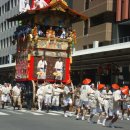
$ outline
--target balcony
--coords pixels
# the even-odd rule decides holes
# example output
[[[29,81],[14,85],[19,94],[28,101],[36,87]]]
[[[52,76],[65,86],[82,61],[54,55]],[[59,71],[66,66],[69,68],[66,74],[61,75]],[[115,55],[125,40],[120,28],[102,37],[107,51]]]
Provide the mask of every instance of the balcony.
[[[88,32],[88,36],[87,43],[91,43],[90,44],[94,41],[98,41],[102,42],[107,41],[111,41],[112,26],[112,24],[110,23],[105,23],[103,24],[89,28]]]
[[[108,11],[109,12],[113,11],[113,0],[93,0],[95,1],[91,1],[89,5],[89,9],[83,14],[85,14],[90,17],[96,16],[97,15]]]

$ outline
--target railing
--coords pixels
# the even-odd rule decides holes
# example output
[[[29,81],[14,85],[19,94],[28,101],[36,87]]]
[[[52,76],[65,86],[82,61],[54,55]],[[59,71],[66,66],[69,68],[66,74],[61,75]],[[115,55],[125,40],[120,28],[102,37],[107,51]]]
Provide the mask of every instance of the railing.
[[[116,44],[120,43],[129,42],[130,40],[130,36],[128,36],[124,37],[115,39],[112,39],[111,44]]]

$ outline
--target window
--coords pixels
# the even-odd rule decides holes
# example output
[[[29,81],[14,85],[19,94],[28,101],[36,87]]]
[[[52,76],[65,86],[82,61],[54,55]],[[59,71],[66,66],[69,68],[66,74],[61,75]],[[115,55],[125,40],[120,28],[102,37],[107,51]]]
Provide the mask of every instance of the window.
[[[2,15],[1,6],[0,8],[0,17]]]
[[[7,47],[6,46],[6,40],[4,38],[3,48]]]
[[[2,65],[2,57],[0,57],[0,65]]]
[[[84,44],[83,49],[87,49],[87,45],[85,45]]]
[[[12,43],[12,37],[10,37],[10,46]]]
[[[10,23],[10,27],[12,27],[13,26],[11,21]]]
[[[5,64],[8,64],[8,56],[5,56]]]
[[[89,7],[89,0],[86,0],[85,3],[85,9],[86,11]]]
[[[2,40],[1,39],[0,44],[0,48],[1,50],[1,46],[2,42],[1,44]]]
[[[1,29],[3,33],[4,28],[3,23],[1,23]]]
[[[93,44],[89,44],[89,48],[93,48]]]
[[[11,0],[11,7],[12,9],[14,5],[13,4],[13,0]]]
[[[99,47],[106,45],[102,43],[104,42],[99,42]]]
[[[90,18],[90,27],[96,26],[104,23],[108,22],[112,23],[114,20],[114,16],[113,12],[107,12],[100,14],[96,16]]]
[[[84,21],[84,35],[87,35],[88,33],[88,20],[86,21]]]
[[[5,12],[7,12],[7,3],[5,3],[4,7],[5,5]]]
[[[14,0],[15,7],[17,4],[17,0]]]
[[[1,49],[3,49],[3,40],[1,40]]]
[[[7,49],[9,45],[9,41],[7,37],[6,39],[6,47]]]
[[[11,10],[10,9],[10,1],[8,1],[7,4],[7,11]]]
[[[6,30],[6,20],[4,23],[4,30]]]
[[[9,24],[11,23],[7,22],[8,30],[10,28]]]
[[[2,7],[2,14],[4,14],[4,4]]]

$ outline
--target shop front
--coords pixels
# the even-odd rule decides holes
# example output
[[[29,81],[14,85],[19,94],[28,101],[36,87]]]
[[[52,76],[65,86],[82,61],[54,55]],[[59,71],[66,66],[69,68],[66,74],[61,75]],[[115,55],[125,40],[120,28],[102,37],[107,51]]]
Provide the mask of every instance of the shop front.
[[[121,84],[119,85],[126,84],[130,84],[130,43],[122,43],[120,44],[112,45],[101,47],[84,50],[78,51],[73,54],[73,62],[71,68],[71,74],[74,84],[80,84],[84,78],[91,78],[94,83],[99,82],[107,84],[116,83],[114,82]]]

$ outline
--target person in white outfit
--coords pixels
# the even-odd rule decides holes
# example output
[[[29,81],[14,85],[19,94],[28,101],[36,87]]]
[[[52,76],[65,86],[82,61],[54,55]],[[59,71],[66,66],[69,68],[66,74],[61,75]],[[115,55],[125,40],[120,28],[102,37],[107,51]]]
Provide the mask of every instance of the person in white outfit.
[[[121,120],[122,120],[126,119],[124,118],[125,116],[124,115],[125,113],[128,109],[129,93],[129,87],[128,86],[124,86],[120,89],[121,91],[121,96],[123,100],[122,102],[121,100],[121,106],[122,116]],[[129,120],[129,116],[127,113],[127,120]]]
[[[43,103],[45,103],[47,114],[49,111],[50,107],[52,104],[52,97],[54,93],[54,88],[52,84],[47,84],[45,87],[45,102]]]
[[[72,111],[71,107],[72,109],[72,102],[73,104],[71,95],[72,93],[69,88],[70,88],[70,86],[71,82],[68,82],[68,84],[67,82],[65,86],[64,84],[64,91],[63,96],[64,100],[63,98],[64,110],[64,117],[67,117],[72,115],[71,111]],[[66,113],[68,108],[69,108],[69,113],[68,114]]]
[[[43,55],[41,58],[41,61],[40,59],[37,65],[38,72],[41,74],[38,74],[38,79],[46,79],[46,75],[47,63]]]
[[[30,10],[29,0],[25,0],[24,5],[25,5],[23,9],[23,12],[27,12],[25,11]]]
[[[13,102],[13,106],[15,111],[15,107],[18,106],[18,109],[22,109],[21,96],[21,88],[19,83],[18,83],[13,87],[12,92]]]
[[[96,91],[97,90],[95,85],[93,84],[91,84],[91,87],[88,93],[88,100],[90,108],[90,115],[88,119],[89,124],[90,123],[93,123],[92,119],[93,117],[97,112],[97,106],[98,102],[96,94],[97,94]]]
[[[111,90],[109,88],[111,87],[105,86],[103,91],[102,92],[103,98],[104,102],[103,100],[104,104],[105,115],[105,119],[103,121],[103,126],[107,125],[106,124],[106,121],[111,120],[113,117],[113,94]]]
[[[35,9],[39,8],[43,8],[49,5],[43,0],[35,0],[34,2],[35,8],[34,6]]]
[[[63,93],[63,90],[59,88],[58,89],[58,84],[54,84],[54,94],[52,100],[52,105],[56,111],[57,109],[58,111],[59,104],[59,99],[60,101],[59,97],[60,99],[60,94]]]
[[[82,111],[82,115],[81,119],[84,120],[85,120],[86,111],[89,109],[90,109],[89,106],[88,97],[88,93],[90,89],[90,85],[86,84],[85,84],[81,86],[80,91],[80,104]]]
[[[43,103],[44,98],[45,88],[44,87],[46,86],[42,85],[39,85],[39,87],[36,94],[38,103],[38,110],[41,111]]]
[[[56,72],[58,75],[56,76],[55,77],[56,80],[62,80],[63,76],[63,61],[62,63],[61,58],[57,58],[59,59],[57,60],[54,67]]]
[[[99,114],[97,121],[97,124],[102,124],[101,119],[103,117],[104,107],[104,102],[102,101],[104,101],[102,92],[105,86],[105,84],[98,84],[97,86],[96,95],[95,93],[97,100],[98,104],[97,105],[97,111]]]
[[[120,88],[118,84],[112,84],[113,92],[114,90],[113,95],[113,117],[112,117],[110,122],[108,126],[112,128],[114,127],[113,124],[118,120],[120,108],[120,102],[123,101],[121,97],[121,90],[118,89]],[[103,126],[106,126],[106,121],[108,121],[108,119],[105,119],[103,122]]]
[[[5,82],[1,89],[1,100],[2,104],[1,102],[2,106],[2,109],[4,109],[5,103],[7,103],[8,100],[9,102],[10,97],[9,93],[10,95],[10,89],[8,88],[8,84],[6,83]]]

